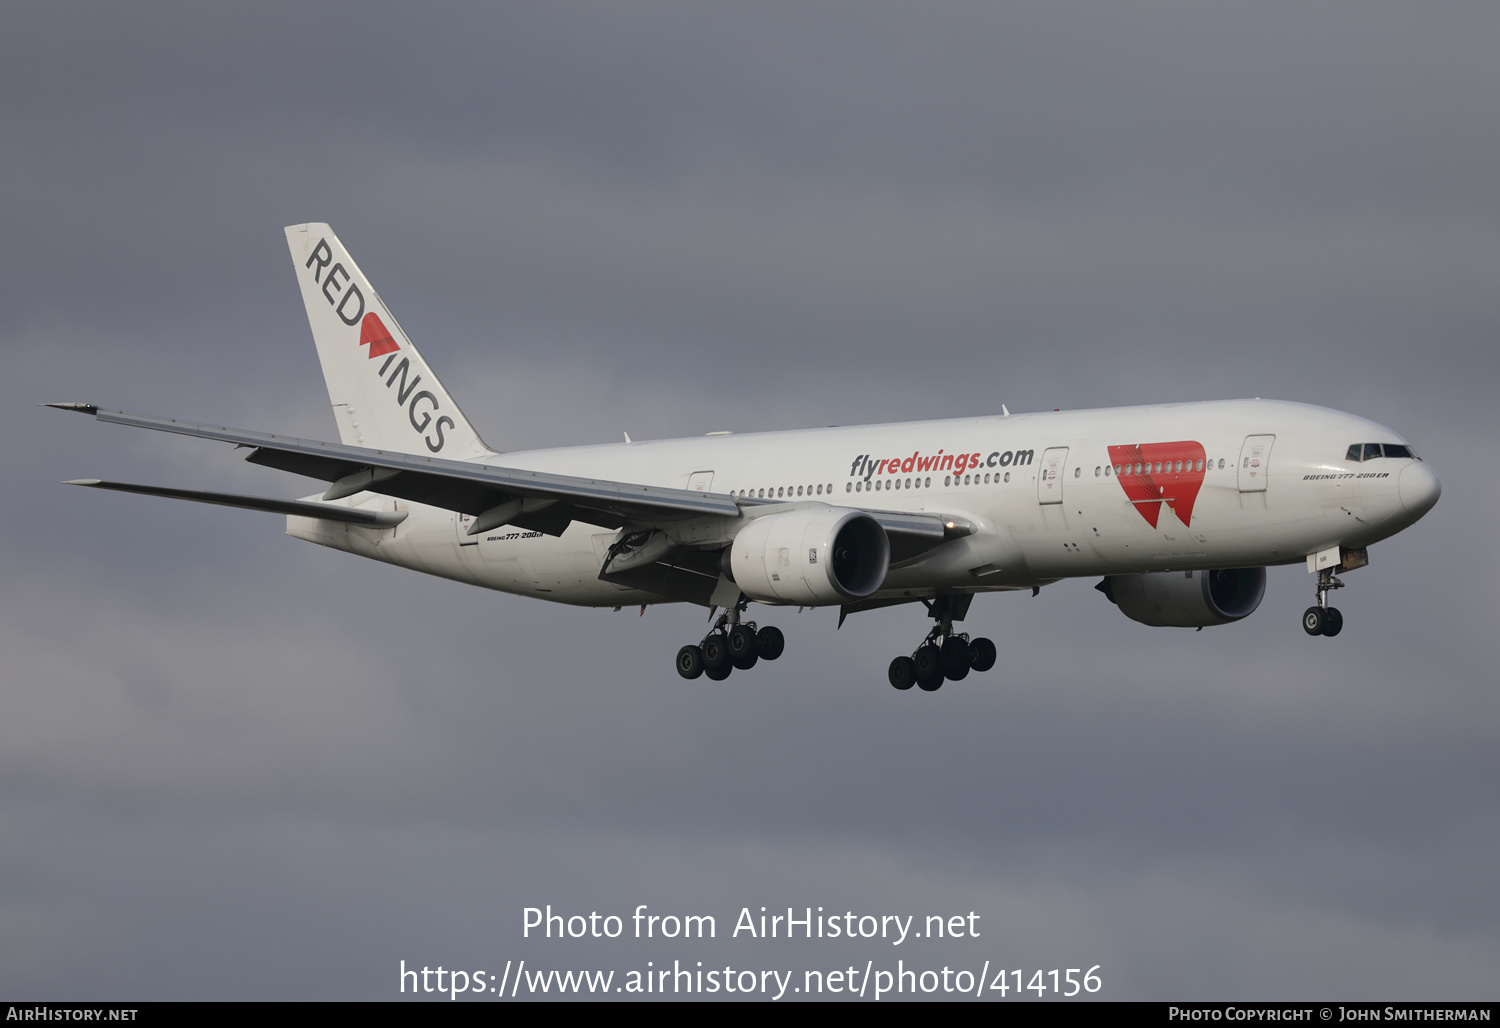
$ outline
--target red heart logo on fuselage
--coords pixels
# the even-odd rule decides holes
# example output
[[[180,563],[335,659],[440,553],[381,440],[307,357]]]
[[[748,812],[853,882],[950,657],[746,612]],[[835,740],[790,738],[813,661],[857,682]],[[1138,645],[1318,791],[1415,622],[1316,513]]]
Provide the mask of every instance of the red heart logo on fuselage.
[[[1115,466],[1119,483],[1133,506],[1153,528],[1157,528],[1161,506],[1164,502],[1185,526],[1189,526],[1195,501],[1203,482],[1206,464],[1204,447],[1195,440],[1108,447],[1111,460]]]

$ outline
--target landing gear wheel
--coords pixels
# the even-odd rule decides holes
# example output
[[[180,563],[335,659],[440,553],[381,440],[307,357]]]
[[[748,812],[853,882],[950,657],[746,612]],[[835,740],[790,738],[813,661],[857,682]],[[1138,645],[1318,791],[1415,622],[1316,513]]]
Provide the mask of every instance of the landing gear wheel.
[[[725,678],[731,668],[729,650],[724,636],[716,631],[704,639],[701,645],[705,669],[710,678],[714,678],[714,672],[723,669]]]
[[[679,675],[685,679],[692,680],[701,676],[705,671],[703,654],[699,646],[689,645],[681,648],[678,652],[676,658],[676,668]]]
[[[995,645],[990,639],[981,637],[970,642],[971,660],[971,666],[974,671],[982,673],[991,669],[997,661],[997,650]]]
[[[919,648],[913,657],[917,679],[919,683],[928,682],[936,682],[940,684],[943,679],[943,674],[939,648],[931,644],[926,644]]]
[[[1335,637],[1341,632],[1343,625],[1343,618],[1341,612],[1336,608],[1325,608],[1325,621],[1322,632],[1325,637]]]
[[[713,681],[723,681],[728,678],[733,669],[733,665],[726,661],[720,668],[714,669],[705,669],[704,673],[707,678]]]
[[[891,685],[898,690],[909,690],[917,681],[916,669],[912,657],[898,656],[891,662],[888,672],[888,678]]]
[[[941,666],[944,677],[952,681],[960,681],[966,677],[972,665],[972,657],[969,644],[965,640],[951,635],[943,644],[941,650]]]
[[[761,659],[773,661],[783,654],[785,643],[783,633],[777,628],[773,626],[767,626],[755,632],[755,644],[758,655]]]
[[[741,624],[733,627],[728,631],[725,638],[730,660],[734,667],[741,670],[748,670],[753,667],[759,658],[756,645],[756,632],[748,626]]]
[[[927,692],[934,692],[941,688],[944,679],[940,675],[935,678],[918,678],[917,683],[920,689]]]
[[[1324,634],[1327,623],[1327,617],[1324,608],[1314,606],[1307,609],[1303,615],[1302,624],[1305,632],[1310,636],[1318,636]]]

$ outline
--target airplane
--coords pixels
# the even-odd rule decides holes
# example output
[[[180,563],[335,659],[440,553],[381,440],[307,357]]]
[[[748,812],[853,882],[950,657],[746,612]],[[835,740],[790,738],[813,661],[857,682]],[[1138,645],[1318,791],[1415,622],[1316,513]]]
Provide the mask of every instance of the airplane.
[[[1066,578],[1100,577],[1097,588],[1123,615],[1148,626],[1197,628],[1235,623],[1255,612],[1265,592],[1267,567],[1305,562],[1317,595],[1301,626],[1310,636],[1337,637],[1344,618],[1327,600],[1345,573],[1369,564],[1368,548],[1417,522],[1441,496],[1439,478],[1398,432],[1355,415],[1301,403],[1243,399],[1012,414],[944,420],[696,437],[502,453],[484,442],[327,223],[310,223],[285,230],[339,433],[339,443],[107,410],[90,403],[46,404],[110,422],[248,447],[247,461],[329,484],[324,492],[292,500],[84,479],[69,484],[285,514],[289,536],[414,570],[513,594],[592,608],[687,602],[709,608],[710,632],[675,656],[680,676],[717,680],[783,655],[783,632],[747,619],[749,605],[840,608],[839,627],[851,613],[920,602],[933,624],[916,648],[888,665],[891,686],[931,692],[996,664],[995,643],[957,630],[977,593],[1038,590]]]

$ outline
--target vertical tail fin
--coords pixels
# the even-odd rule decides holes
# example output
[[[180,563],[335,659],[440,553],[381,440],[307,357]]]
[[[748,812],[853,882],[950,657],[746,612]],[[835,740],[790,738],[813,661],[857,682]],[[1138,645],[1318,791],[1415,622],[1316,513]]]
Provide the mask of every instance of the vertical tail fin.
[[[400,327],[330,227],[320,222],[287,227],[285,231],[338,427],[343,443],[412,454],[439,454],[456,460],[491,452]]]

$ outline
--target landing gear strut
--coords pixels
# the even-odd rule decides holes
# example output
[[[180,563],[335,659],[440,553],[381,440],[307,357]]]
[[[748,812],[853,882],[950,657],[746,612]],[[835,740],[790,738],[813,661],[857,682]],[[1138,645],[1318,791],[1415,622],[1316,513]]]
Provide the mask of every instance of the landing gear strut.
[[[961,619],[968,603],[963,601],[962,610],[955,611],[952,597],[939,597],[931,601],[923,601],[935,623],[920,646],[909,656],[898,656],[890,663],[887,680],[898,690],[908,690],[914,685],[929,693],[940,688],[945,680],[954,681],[963,680],[971,669],[982,673],[991,669],[996,662],[997,652],[994,643],[986,638],[971,639],[966,633],[954,633],[952,624],[955,614]]]
[[[741,620],[741,615],[748,606],[748,600],[742,600],[719,616],[713,628],[699,644],[684,646],[678,652],[675,665],[680,676],[690,680],[705,675],[712,681],[726,680],[734,669],[749,670],[761,660],[775,660],[782,654],[785,644],[783,633],[773,625],[758,629],[754,622]]]
[[[1302,622],[1304,630],[1308,635],[1331,637],[1338,635],[1343,628],[1343,616],[1338,609],[1327,605],[1327,593],[1344,587],[1344,583],[1336,577],[1333,568],[1324,568],[1317,571],[1317,605],[1308,608],[1304,613]]]

